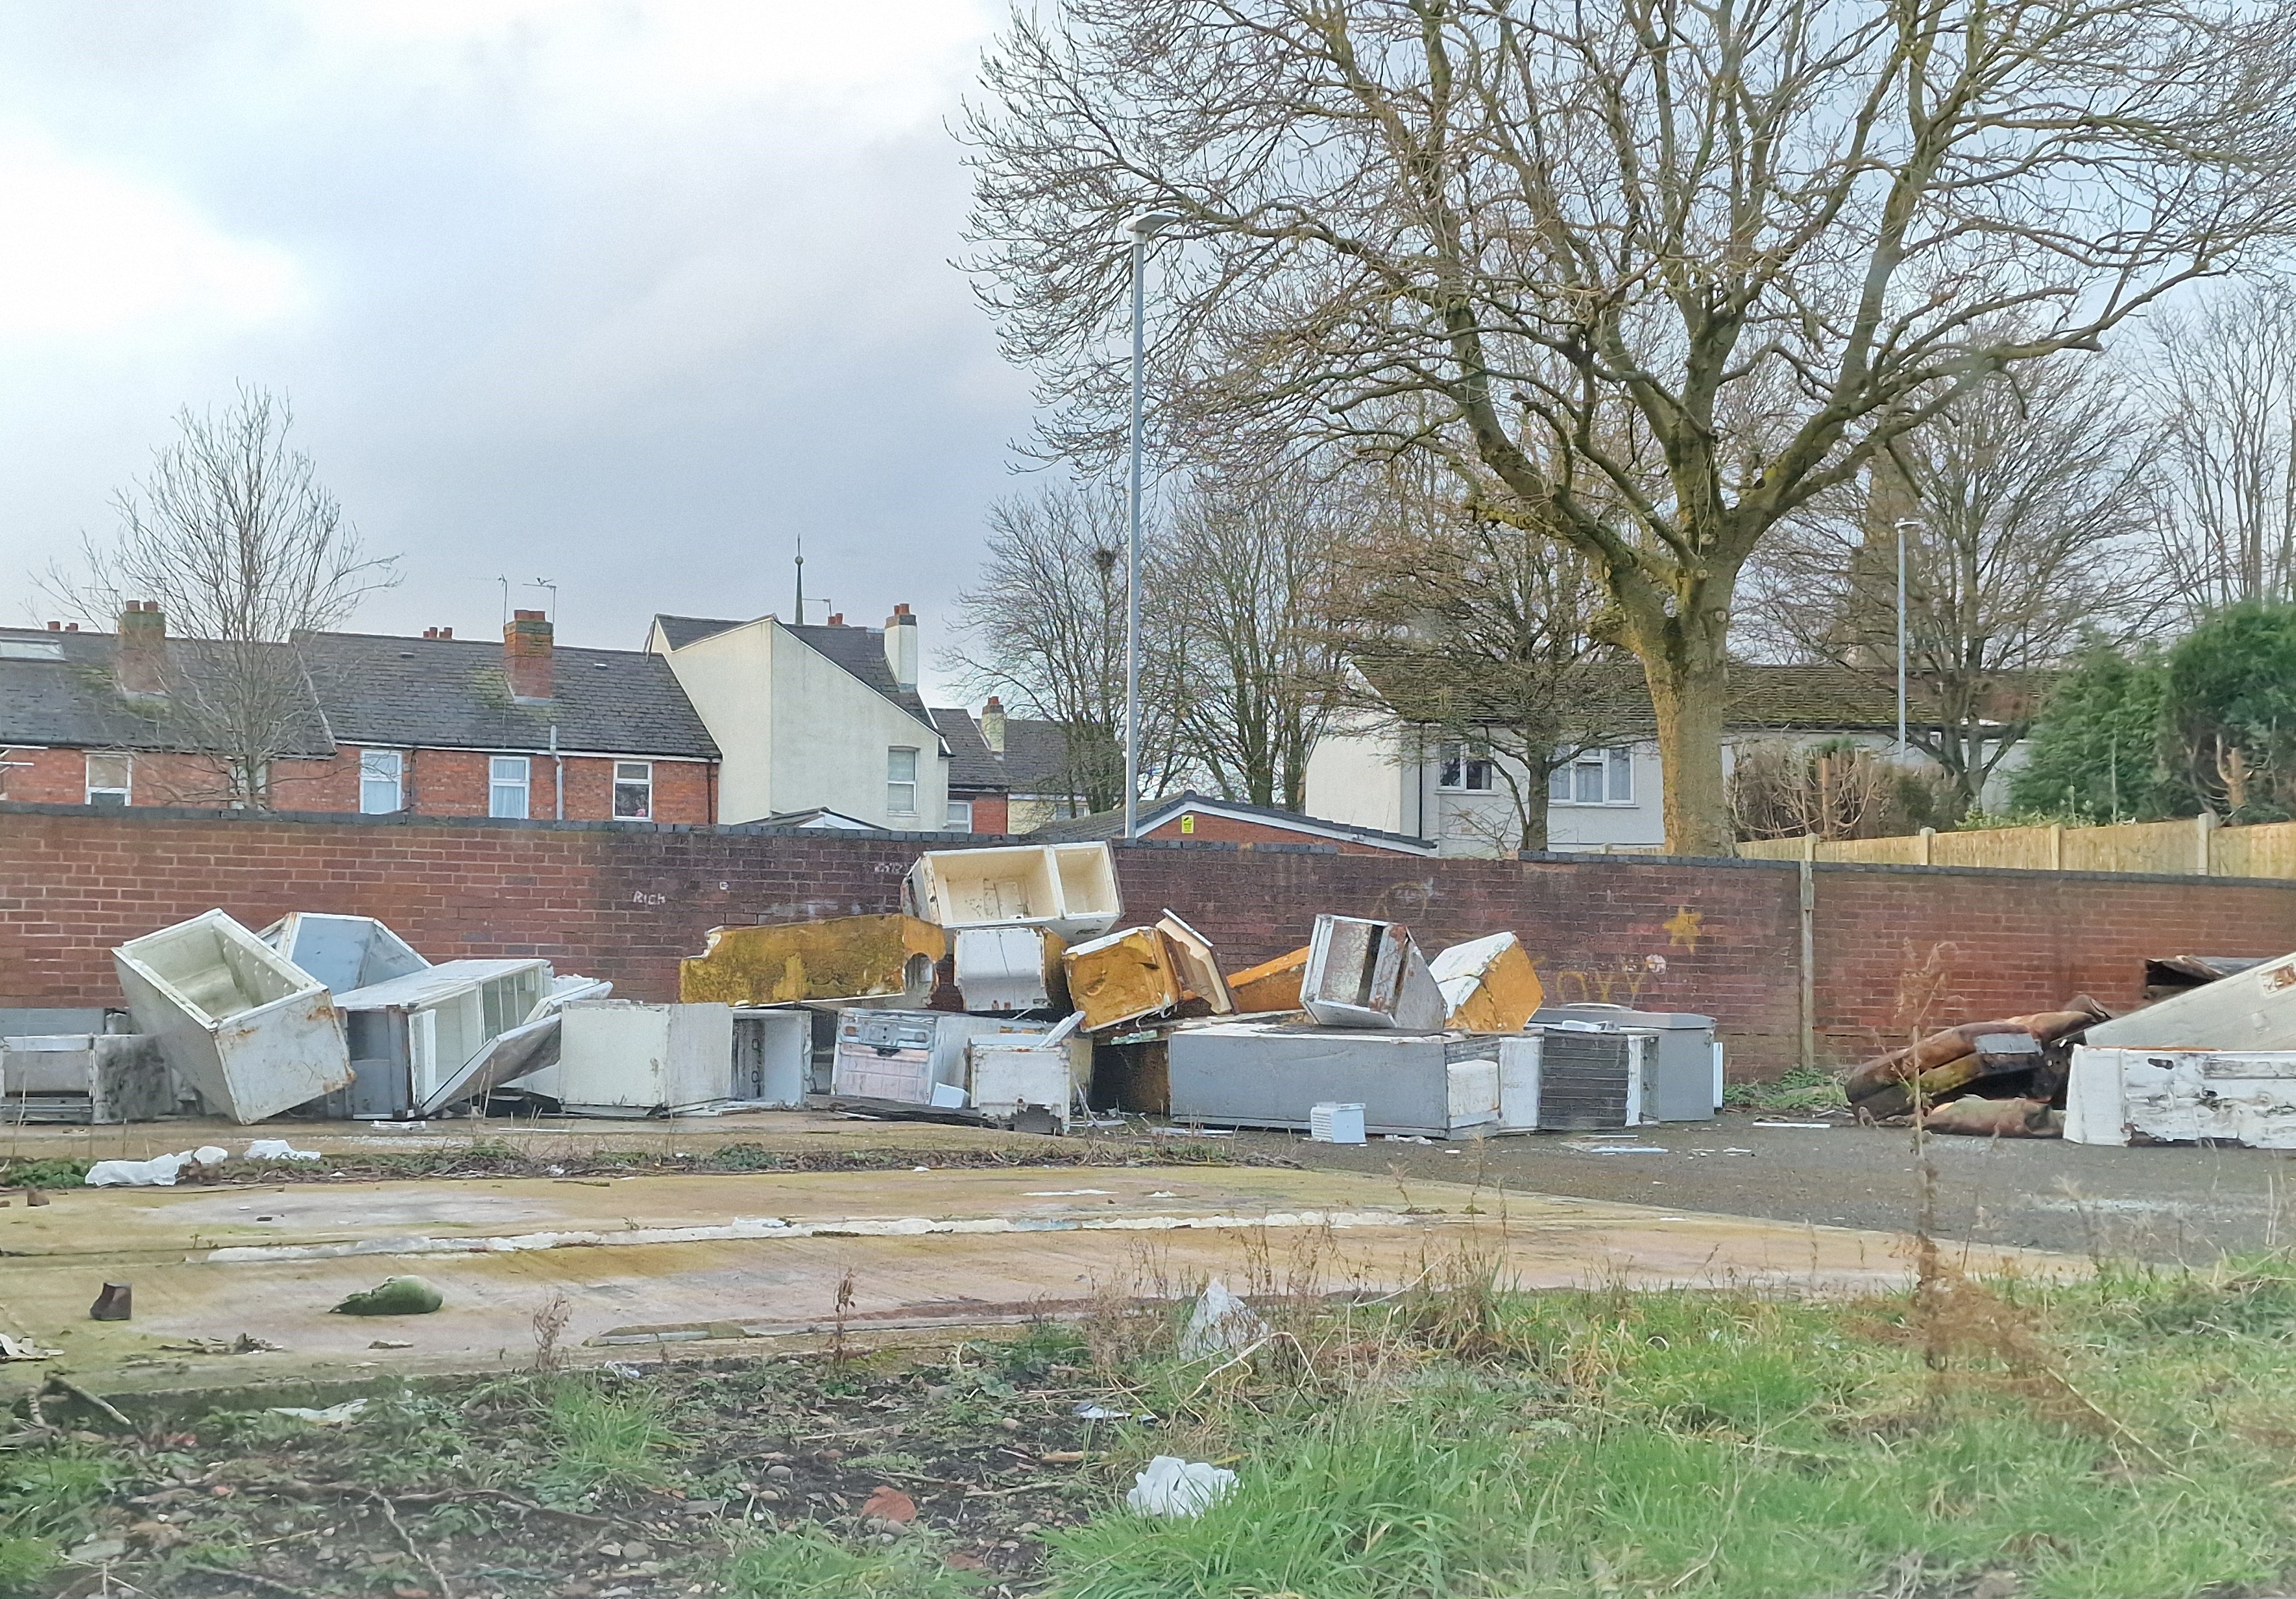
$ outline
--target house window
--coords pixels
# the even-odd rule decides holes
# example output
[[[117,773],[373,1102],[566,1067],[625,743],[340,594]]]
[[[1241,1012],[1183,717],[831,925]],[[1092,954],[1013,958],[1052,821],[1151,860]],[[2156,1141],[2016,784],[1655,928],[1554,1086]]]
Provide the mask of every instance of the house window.
[[[640,761],[619,761],[615,763],[612,804],[612,816],[618,819],[651,820],[652,812],[652,763]]]
[[[1491,792],[1494,786],[1493,764],[1487,750],[1478,746],[1453,742],[1441,745],[1439,751],[1440,766],[1439,787],[1447,791],[1472,792]]]
[[[521,756],[505,757],[498,756],[490,758],[488,815],[493,817],[523,819],[529,816],[529,759]]]
[[[1634,803],[1632,749],[1624,747],[1584,752],[1550,770],[1549,802],[1569,805],[1627,805]]]
[[[127,754],[110,753],[104,754],[91,753],[86,757],[86,803],[100,806],[126,806],[131,803],[132,782],[132,757]]]
[[[973,831],[972,801],[953,800],[948,802],[944,831],[968,834]]]
[[[368,749],[359,751],[360,810],[363,815],[384,815],[396,813],[402,808],[403,752],[398,750]]]
[[[889,750],[888,810],[895,816],[911,816],[916,812],[916,799],[918,751],[915,748],[896,748]]]

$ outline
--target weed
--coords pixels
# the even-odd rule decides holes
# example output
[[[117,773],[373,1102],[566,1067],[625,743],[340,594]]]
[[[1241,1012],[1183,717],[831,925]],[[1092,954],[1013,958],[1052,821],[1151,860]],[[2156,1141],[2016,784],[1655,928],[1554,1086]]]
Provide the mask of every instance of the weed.
[[[669,1477],[663,1456],[674,1440],[663,1419],[660,1406],[651,1395],[607,1393],[595,1379],[585,1375],[559,1377],[547,1385],[542,1405],[554,1456],[542,1473],[543,1484],[561,1493],[583,1496],[609,1491],[633,1491],[662,1486]]]
[[[1080,1365],[1091,1357],[1085,1336],[1076,1328],[1064,1323],[1044,1320],[1030,1323],[1020,1338],[995,1347],[996,1361],[1006,1382],[1037,1381],[1058,1367]]]
[[[82,1186],[93,1161],[84,1159],[0,1160],[0,1187],[55,1189]]]
[[[977,1590],[983,1581],[978,1575],[951,1569],[926,1539],[913,1537],[878,1549],[856,1549],[820,1529],[807,1527],[767,1537],[735,1555],[726,1571],[725,1587],[737,1599],[958,1599]]]
[[[1725,1103],[1732,1107],[1778,1112],[1813,1111],[1846,1106],[1847,1101],[1840,1080],[1833,1071],[1824,1067],[1798,1065],[1788,1068],[1774,1081],[1729,1084],[1725,1087]]]
[[[69,1446],[0,1453],[0,1599],[12,1599],[36,1592],[58,1562],[60,1549],[93,1528],[90,1512],[106,1495],[118,1473],[117,1465]]]
[[[554,1294],[532,1316],[532,1326],[536,1347],[534,1370],[542,1374],[555,1371],[563,1364],[563,1357],[558,1347],[558,1342],[570,1319],[572,1306],[562,1292]]]

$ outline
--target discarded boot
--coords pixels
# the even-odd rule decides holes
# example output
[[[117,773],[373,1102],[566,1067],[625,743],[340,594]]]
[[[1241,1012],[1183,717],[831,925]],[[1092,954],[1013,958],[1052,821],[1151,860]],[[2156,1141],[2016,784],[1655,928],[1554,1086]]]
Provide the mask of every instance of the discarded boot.
[[[101,1321],[127,1321],[132,1319],[132,1285],[128,1283],[106,1282],[90,1310],[90,1318]]]
[[[392,1316],[430,1314],[439,1309],[444,1300],[439,1291],[422,1278],[414,1276],[396,1276],[388,1278],[375,1287],[351,1295],[333,1308],[333,1313],[357,1316]]]

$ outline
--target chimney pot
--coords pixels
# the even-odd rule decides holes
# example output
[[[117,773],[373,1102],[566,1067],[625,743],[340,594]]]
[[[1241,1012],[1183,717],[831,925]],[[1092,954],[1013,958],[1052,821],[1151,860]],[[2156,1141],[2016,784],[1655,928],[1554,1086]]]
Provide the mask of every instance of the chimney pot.
[[[439,629],[439,636],[443,639],[451,640],[454,636],[453,627],[443,627]]]
[[[434,627],[425,628],[422,637],[427,640],[435,640],[438,636],[438,629]]]
[[[832,613],[827,619],[827,625],[834,627],[843,626],[845,620],[843,613]]]
[[[991,695],[987,701],[979,719],[984,742],[992,752],[1000,756],[1005,752],[1007,730],[1005,712],[998,697]]]
[[[910,614],[911,607],[906,602],[895,604],[894,612],[896,616],[906,616]]]
[[[504,629],[504,670],[514,701],[545,701],[553,698],[553,624],[537,611],[517,611]]]
[[[61,621],[53,620],[49,620],[46,625],[47,631],[54,632],[62,630]]]
[[[65,625],[64,631],[75,633],[78,631],[79,627],[78,622],[71,622]]]
[[[166,644],[165,619],[156,602],[128,601],[119,619],[115,649],[114,675],[116,687],[122,694],[135,697],[159,696],[166,693],[165,668]]]

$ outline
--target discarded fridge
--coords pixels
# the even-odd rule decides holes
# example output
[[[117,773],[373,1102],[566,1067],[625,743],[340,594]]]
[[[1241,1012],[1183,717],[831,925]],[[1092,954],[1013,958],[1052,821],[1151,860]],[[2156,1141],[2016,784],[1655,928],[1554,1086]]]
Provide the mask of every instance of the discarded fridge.
[[[967,1045],[975,1038],[1000,1035],[1042,1035],[1052,1030],[1053,1023],[947,1013],[854,1009],[840,1013],[831,1091],[836,1097],[881,1100],[910,1104],[964,1104],[968,1097]]]
[[[378,919],[360,915],[291,912],[262,931],[258,936],[286,959],[338,995],[422,972],[432,964]]]
[[[1300,988],[1300,1003],[1315,1021],[1327,1027],[1378,1029],[1424,1032],[1442,1030],[1449,1009],[1426,961],[1406,928],[1397,923],[1324,914],[1316,918]]]
[[[114,951],[115,966],[140,1031],[154,1036],[168,1064],[212,1111],[246,1124],[342,1089],[352,1078],[338,1008],[324,986],[283,957],[229,915],[217,910],[125,943]]]
[[[1059,936],[1041,927],[1016,925],[961,929],[954,936],[955,984],[968,1013],[1007,1013],[1068,1009],[1069,993],[1062,964],[1066,945]]]
[[[1308,1130],[1316,1103],[1361,1103],[1370,1133],[1447,1136],[1498,1127],[1496,1042],[1490,1037],[1233,1021],[1174,1030],[1167,1041],[1171,1116],[1177,1121]]]
[[[732,1012],[733,1066],[729,1098],[767,1106],[795,1108],[803,1107],[812,1066],[814,1012],[804,1008],[734,1007]]]
[[[733,1098],[734,1022],[732,1007],[720,1004],[652,1004],[608,999],[575,1001],[563,1005],[559,1062],[545,1091],[570,1114],[619,1118],[673,1113]]]
[[[322,1115],[364,1119],[425,1117],[542,1067],[548,1034],[522,1034],[507,1052],[496,1052],[496,1040],[526,1025],[549,991],[552,977],[548,963],[538,958],[454,960],[338,996],[350,1048],[353,1081],[314,1108]]]
[[[1445,948],[1429,963],[1429,970],[1441,993],[1447,1013],[1446,1025],[1451,1029],[1498,1034],[1518,1033],[1541,1005],[1545,991],[1531,960],[1513,932],[1501,932]]]
[[[0,1122],[65,1122],[98,1125],[148,1120],[175,1112],[177,1107],[157,1039],[148,1035],[99,1033],[12,1037],[0,1040]]]
[[[2296,1149],[2296,1051],[2128,1048],[2081,1046],[2073,1050],[2062,1136],[2070,1143],[2121,1145],[2138,1136],[2154,1142],[2222,1141],[2263,1149]]]
[[[1644,1119],[1660,1121],[1711,1120],[1721,1102],[1720,1057],[1711,1017],[1694,1013],[1647,1012],[1610,1004],[1584,1003],[1539,1007],[1530,1019],[1534,1024],[1588,1023],[1609,1029],[1648,1030],[1655,1034],[1654,1049],[1646,1077],[1648,1097],[1643,1108]]]
[[[1042,926],[1067,940],[1088,938],[1112,926],[1122,912],[1111,849],[1103,842],[1056,845],[1017,846],[925,852],[905,878],[904,896],[913,914],[948,930],[1014,924]]]
[[[1595,1130],[1631,1127],[1651,1120],[1648,1074],[1660,1035],[1652,1029],[1532,1023],[1522,1035],[1494,1038],[1503,1130]]]
[[[937,965],[947,949],[943,930],[914,916],[890,914],[834,917],[807,922],[718,927],[708,932],[703,954],[680,962],[679,998],[685,1002],[758,1006],[810,1001],[868,1002],[921,1005],[931,997]]]
[[[2247,1052],[2296,1049],[2296,953],[2273,959],[2087,1029],[2084,1042],[2090,1046],[2149,1050],[2185,1048]]]

